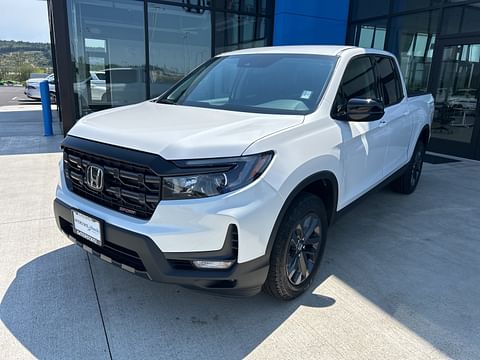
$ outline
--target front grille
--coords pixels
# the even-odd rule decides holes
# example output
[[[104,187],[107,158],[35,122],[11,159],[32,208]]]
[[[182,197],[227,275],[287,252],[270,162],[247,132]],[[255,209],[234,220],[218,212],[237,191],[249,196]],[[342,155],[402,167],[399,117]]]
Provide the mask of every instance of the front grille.
[[[69,190],[80,196],[111,209],[142,219],[149,219],[152,215],[160,200],[161,192],[161,177],[156,174],[149,168],[126,162],[102,157],[70,148],[64,147],[64,173]],[[91,164],[102,169],[104,174],[103,189],[99,191],[93,190],[85,183],[87,169]]]

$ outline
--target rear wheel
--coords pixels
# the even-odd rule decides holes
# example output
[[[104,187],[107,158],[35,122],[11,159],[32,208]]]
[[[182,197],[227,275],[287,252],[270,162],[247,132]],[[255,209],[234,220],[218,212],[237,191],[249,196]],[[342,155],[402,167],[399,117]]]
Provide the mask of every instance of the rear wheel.
[[[406,194],[410,194],[414,192],[418,184],[423,166],[423,163],[425,151],[425,146],[423,142],[419,140],[415,148],[410,161],[404,173],[398,178],[392,182],[392,189],[399,193]]]
[[[321,262],[326,242],[327,218],[324,204],[320,198],[308,193],[303,193],[295,200],[287,211],[278,232],[272,251],[268,276],[263,287],[264,291],[275,297],[285,300],[290,300],[300,295],[309,288]]]

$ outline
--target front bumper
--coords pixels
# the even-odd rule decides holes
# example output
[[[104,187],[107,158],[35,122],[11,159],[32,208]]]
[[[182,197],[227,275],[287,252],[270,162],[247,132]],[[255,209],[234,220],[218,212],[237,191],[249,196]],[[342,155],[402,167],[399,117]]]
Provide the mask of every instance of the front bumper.
[[[35,99],[40,99],[40,90],[37,88],[31,88],[25,87],[24,92],[25,95],[30,98]]]
[[[88,252],[110,263],[130,272],[148,279],[165,283],[172,283],[191,288],[200,289],[232,295],[243,296],[249,296],[258,293],[267,276],[269,265],[269,259],[266,254],[253,260],[241,263],[236,262],[229,270],[201,270],[194,268],[191,264],[191,260],[198,259],[204,260],[215,259],[226,259],[236,255],[235,249],[234,228],[230,227],[225,236],[225,241],[223,246],[219,251],[170,253],[162,252],[153,240],[147,236],[120,228],[105,221],[103,224],[104,228],[104,246],[98,246],[80,237],[73,232],[72,221],[72,207],[57,199],[54,202],[54,211],[57,224],[60,230],[66,234],[72,241]]]

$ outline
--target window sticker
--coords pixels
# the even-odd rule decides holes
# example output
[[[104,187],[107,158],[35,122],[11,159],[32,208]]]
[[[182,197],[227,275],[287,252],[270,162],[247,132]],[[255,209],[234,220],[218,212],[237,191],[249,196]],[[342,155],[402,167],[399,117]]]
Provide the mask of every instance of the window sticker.
[[[311,97],[312,91],[306,90],[304,90],[301,95],[301,99],[309,99]]]

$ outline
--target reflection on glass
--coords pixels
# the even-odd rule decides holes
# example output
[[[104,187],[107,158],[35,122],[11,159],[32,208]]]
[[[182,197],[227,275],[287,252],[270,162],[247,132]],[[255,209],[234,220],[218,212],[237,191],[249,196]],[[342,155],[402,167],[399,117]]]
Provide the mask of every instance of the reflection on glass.
[[[446,8],[444,12],[442,28],[442,33],[449,34],[476,32],[480,31],[480,23],[478,20],[480,17],[480,3],[475,3],[471,4],[467,4],[458,7]]]
[[[387,19],[383,20],[375,21],[359,24],[355,26],[354,44],[361,47],[369,48],[384,49],[385,45],[386,31]]]
[[[239,11],[255,15],[265,15],[271,12],[273,5],[274,1],[264,0],[242,0],[244,1],[236,0],[213,0],[213,5],[217,10],[226,11],[233,11],[237,12]]]
[[[160,95],[192,69],[211,57],[211,22],[210,11],[201,9],[149,3],[148,9],[149,29],[150,81],[150,91],[152,97]]]
[[[391,24],[388,49],[397,55],[406,83],[407,89],[410,93],[427,92],[427,87],[429,79],[438,21],[439,15],[439,10],[409,15],[394,17]]]
[[[462,142],[469,143],[472,137],[473,128],[475,124],[480,84],[480,44],[469,44],[471,45],[446,46],[443,52],[439,83],[435,99],[435,115],[432,130],[432,136],[437,138],[446,139]]]
[[[105,1],[81,0],[68,0],[69,27],[75,79],[74,89],[79,117],[93,111],[108,107],[125,105],[145,100],[146,96],[145,73],[145,47],[143,2],[128,0]]]
[[[267,18],[263,17],[248,16],[228,13],[217,12],[215,16],[215,54],[233,50],[253,47],[266,46],[268,43],[268,38],[266,32],[267,26]]]

